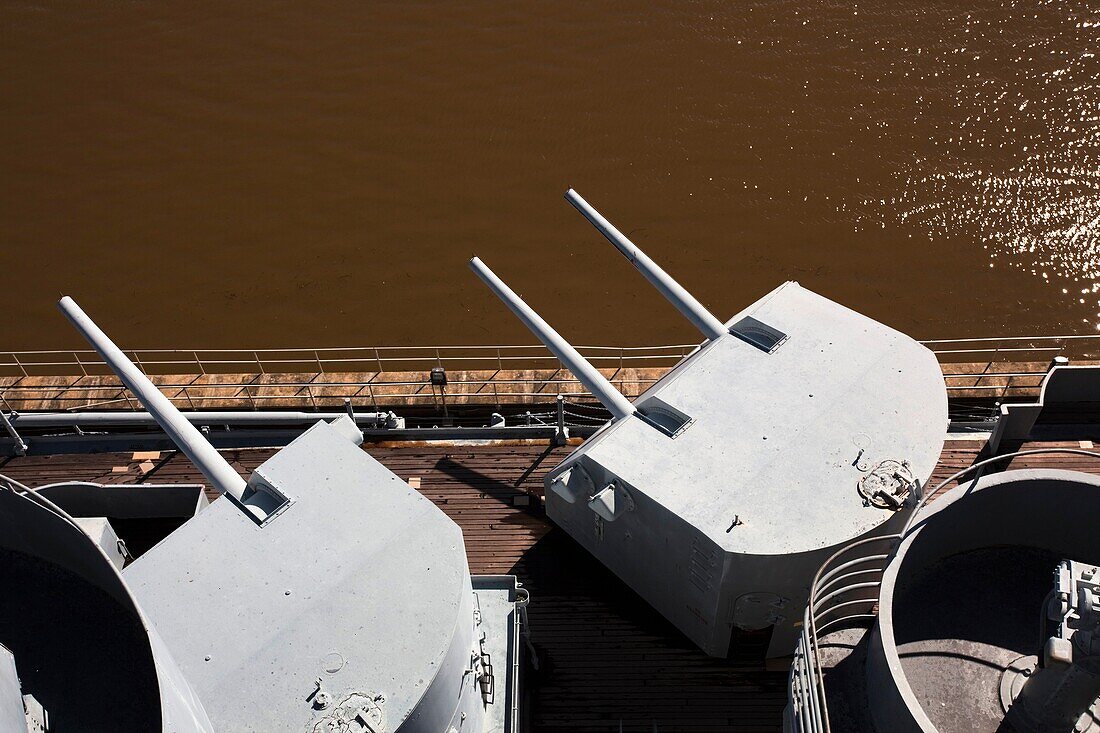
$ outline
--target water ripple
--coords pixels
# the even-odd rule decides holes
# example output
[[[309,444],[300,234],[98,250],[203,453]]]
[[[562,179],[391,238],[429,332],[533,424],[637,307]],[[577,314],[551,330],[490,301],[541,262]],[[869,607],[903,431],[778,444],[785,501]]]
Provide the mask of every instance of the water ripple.
[[[854,209],[859,226],[905,226],[930,238],[959,237],[978,242],[988,251],[989,265],[1019,268],[1055,285],[1079,304],[1096,304],[1095,326],[1100,329],[1100,124],[1100,66],[1094,49],[1100,48],[1100,15],[1086,4],[1069,2],[1013,2],[1001,6],[1012,11],[983,17],[976,12],[959,19],[954,35],[940,49],[920,49],[915,59],[892,72],[955,77],[955,90],[945,98],[919,100],[917,110],[942,119],[944,103],[956,106],[950,125],[933,125],[925,139],[913,142],[920,153],[894,173],[897,195],[867,197]]]

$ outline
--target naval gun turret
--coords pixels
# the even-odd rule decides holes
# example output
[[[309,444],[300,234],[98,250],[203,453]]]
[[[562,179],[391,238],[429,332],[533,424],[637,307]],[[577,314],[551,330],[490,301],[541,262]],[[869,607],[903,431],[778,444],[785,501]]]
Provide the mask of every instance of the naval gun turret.
[[[632,403],[477,259],[470,266],[611,413],[611,420],[546,476],[546,507],[550,517],[708,654],[725,657],[735,630],[773,629],[769,655],[789,656],[814,570],[836,549],[856,539],[894,530],[903,522],[938,460],[947,428],[946,390],[936,356],[909,337],[788,281],[723,324],[575,192],[565,196],[707,339]]]
[[[37,638],[0,638],[14,652],[14,664],[0,663],[0,713],[10,717],[20,680],[28,717],[34,701],[48,710],[52,731],[274,731],[402,733],[494,733],[514,730],[517,719],[517,605],[527,598],[512,576],[471,577],[460,528],[438,508],[359,448],[363,437],[350,418],[318,423],[258,467],[246,482],[69,297],[59,307],[222,496],[121,570],[66,512],[43,495],[9,480],[0,482],[0,579],[31,578],[33,582],[4,588],[5,596],[29,611],[46,608],[56,623],[58,640]],[[48,581],[59,584],[54,594],[40,591]],[[30,571],[19,576],[8,571],[13,564]]]

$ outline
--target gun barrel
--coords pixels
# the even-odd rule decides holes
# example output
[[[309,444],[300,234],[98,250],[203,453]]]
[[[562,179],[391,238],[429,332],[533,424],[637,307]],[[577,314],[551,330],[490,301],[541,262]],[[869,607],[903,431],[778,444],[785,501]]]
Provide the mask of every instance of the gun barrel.
[[[469,261],[470,268],[515,314],[524,324],[585,386],[611,413],[614,419],[622,419],[635,413],[635,407],[613,385],[499,278],[479,259],[479,258],[475,257]]]
[[[232,496],[239,501],[244,497],[246,482],[206,439],[127,357],[72,299],[67,296],[59,300],[58,307],[73,325],[102,357],[129,390],[134,393],[176,445],[199,469],[218,491]]]
[[[685,316],[709,341],[728,333],[725,325],[710,313],[707,309],[579,195],[572,188],[565,193],[565,198],[632,263],[653,286]]]

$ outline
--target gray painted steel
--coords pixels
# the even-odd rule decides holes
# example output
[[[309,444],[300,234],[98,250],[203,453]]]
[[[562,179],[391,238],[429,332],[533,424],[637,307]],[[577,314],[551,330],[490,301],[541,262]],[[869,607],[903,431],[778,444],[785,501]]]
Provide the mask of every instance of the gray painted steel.
[[[160,716],[165,732],[362,730],[377,733],[513,733],[518,716],[518,591],[514,576],[484,579],[475,593],[460,529],[437,507],[359,448],[363,436],[350,416],[316,424],[256,469],[247,483],[68,298],[60,306],[205,475],[230,497],[206,507],[120,572],[77,520],[49,499],[48,494],[78,510],[98,510],[125,517],[161,515],[180,510],[180,491],[154,497],[151,486],[124,494],[95,485],[67,483],[47,487],[40,493],[0,482],[0,546],[57,565],[113,597],[122,608],[107,612],[141,625],[132,658],[145,661],[144,689],[155,674],[160,698],[139,700],[143,714]],[[182,498],[187,515],[204,507],[204,502],[184,490]],[[250,507],[251,496],[277,498],[279,502]],[[200,627],[200,616],[216,620]]]
[[[31,441],[30,455],[39,455],[106,452],[121,452],[135,450],[174,450],[175,446],[166,436],[157,432],[102,433],[37,436]],[[387,440],[426,441],[452,441],[470,445],[498,440],[558,440],[560,436],[555,425],[520,425],[501,428],[462,427],[418,428],[392,430],[363,430],[363,435]],[[268,448],[285,446],[302,434],[302,429],[253,428],[228,431],[213,430],[207,435],[212,444],[222,449],[243,448]],[[569,426],[567,435],[575,437],[586,437],[596,431],[591,426]],[[7,439],[0,438],[0,455],[11,445]]]
[[[26,455],[29,447],[16,430],[11,421],[16,415],[16,413],[6,413],[0,408],[0,425],[3,425],[13,445],[15,455]]]
[[[96,517],[72,517],[76,523],[100,548],[116,568],[122,570],[128,555],[122,550],[125,546],[120,540],[117,534],[106,517],[98,516]]]
[[[552,328],[478,258],[474,257],[469,262],[470,268],[540,340],[612,414],[613,418],[620,419],[633,414],[634,408],[626,398],[564,339]]]
[[[1002,441],[1022,441],[1028,438],[1039,421],[1044,410],[1054,410],[1077,407],[1078,411],[1083,403],[1100,404],[1100,366],[1092,365],[1073,366],[1061,365],[1052,367],[1043,380],[1038,401],[1033,403],[1009,403],[1000,406],[1000,415],[989,440],[990,450],[998,452]]]
[[[566,200],[573,206],[630,261],[633,266],[709,340],[720,338],[726,333],[726,327],[685,289],[654,262],[577,193],[572,188],[565,193]]]
[[[257,469],[249,483],[272,486],[291,500],[287,507],[261,527],[227,502],[217,501],[128,567],[123,575],[190,680],[217,730],[319,730],[349,704],[380,708],[387,731],[481,731],[486,716],[472,659],[477,642],[473,592],[460,530],[437,507],[366,454],[337,426],[320,422]],[[332,703],[323,710],[314,706],[317,679]],[[198,631],[196,608],[221,620]]]
[[[14,657],[6,647],[0,644],[0,730],[9,733],[25,733],[27,729],[27,721],[23,701],[21,687],[15,663]]]
[[[926,482],[938,460],[948,423],[946,391],[935,355],[909,337],[789,282],[780,287],[729,321],[734,327],[748,316],[785,336],[767,350],[729,333],[701,347],[639,398],[633,406],[648,419],[622,419],[606,425],[546,477],[547,512],[551,518],[710,655],[725,656],[733,628],[774,628],[770,655],[790,655],[813,573],[830,553],[854,539],[899,528],[906,514],[865,505],[856,485],[883,460],[907,461],[914,476]]]
[[[69,296],[59,300],[58,307],[93,348],[98,352],[126,386],[157,419],[161,426],[172,438],[175,443],[220,492],[229,494],[239,501],[244,499],[245,482],[191,423],[181,417],[179,412],[151,381],[127,359],[121,351]]]
[[[12,424],[19,428],[50,428],[76,426],[155,426],[159,424],[157,417],[148,412],[134,411],[83,411],[79,412],[19,413],[12,416]],[[330,421],[345,416],[344,412],[265,411],[179,411],[180,417],[195,425],[221,426],[225,425],[242,426],[285,425],[291,424],[312,425],[321,420]],[[391,412],[372,412],[368,413],[356,413],[352,416],[357,424],[385,427],[387,424],[397,426],[399,418]]]
[[[165,731],[312,731],[361,714],[380,731],[513,733],[518,717],[518,592],[514,576],[470,578],[460,529],[434,505],[359,448],[359,434],[346,416],[336,425],[320,422],[255,470],[250,488],[278,490],[290,503],[261,525],[227,499],[211,504],[130,565],[121,576],[74,519],[46,499],[46,493],[88,511],[105,510],[132,517],[198,507],[194,493],[173,491],[171,508],[140,501],[146,488],[59,484],[23,495],[0,489],[0,543],[59,564],[112,594],[143,624],[164,700],[145,702],[162,706]],[[484,701],[483,684],[491,663],[494,675],[491,704]],[[199,611],[216,622],[198,626]],[[137,498],[138,507],[121,506]]]
[[[867,698],[876,729],[881,733],[939,733],[908,680],[895,637],[896,591],[900,583],[947,557],[982,548],[1011,546],[1044,549],[1087,562],[1097,558],[1100,551],[1095,512],[1089,511],[1100,497],[1100,477],[1073,471],[1051,470],[1016,470],[990,475],[951,490],[917,514],[918,521],[901,542],[884,573],[880,589],[878,618],[868,645],[866,667]],[[983,690],[973,693],[975,699],[997,691]],[[1010,609],[988,608],[990,614],[1002,614]],[[965,710],[956,714],[965,721]]]
[[[188,519],[210,504],[201,485],[166,485],[153,483],[137,485],[105,485],[88,482],[62,482],[36,487],[36,494],[47,499],[68,515],[85,531],[120,571],[129,557],[129,552],[108,519],[154,519],[165,518]]]
[[[1063,731],[1084,727],[1095,728],[1096,713],[1100,713],[1100,577],[1100,567],[1065,559],[1054,572],[1053,593],[1045,607],[1039,611],[1045,641],[1038,657],[1041,661],[1024,680],[1005,717],[1005,721],[1016,731],[1042,730]]]
[[[0,485],[0,550],[10,550],[43,560],[77,576],[80,585],[86,585],[111,596],[118,604],[117,611],[143,630],[144,635],[128,653],[135,670],[146,669],[156,678],[152,682],[155,698],[129,701],[128,705],[152,706],[162,722],[162,729],[176,733],[205,733],[213,731],[202,705],[166,647],[115,566],[70,516],[51,502],[33,492],[20,492]],[[68,680],[63,695],[79,700],[82,687],[80,678]],[[78,602],[84,591],[78,586],[67,589],[73,613],[80,613]],[[6,588],[2,590],[9,598],[34,589]],[[110,721],[96,720],[92,728],[109,729]],[[50,639],[33,640],[36,645],[47,645]],[[149,680],[141,687],[148,689]]]
[[[495,678],[492,703],[486,711],[485,733],[520,733],[520,711],[521,677],[519,665],[520,623],[519,605],[521,592],[515,576],[474,576],[472,581],[478,615],[481,619],[481,629],[484,634],[482,649],[494,668]]]
[[[161,484],[149,483],[137,485],[117,484],[106,485],[87,482],[61,482],[37,487],[34,492],[48,499],[74,518],[89,517],[110,517],[119,519],[190,518],[209,505],[203,486],[196,484]]]

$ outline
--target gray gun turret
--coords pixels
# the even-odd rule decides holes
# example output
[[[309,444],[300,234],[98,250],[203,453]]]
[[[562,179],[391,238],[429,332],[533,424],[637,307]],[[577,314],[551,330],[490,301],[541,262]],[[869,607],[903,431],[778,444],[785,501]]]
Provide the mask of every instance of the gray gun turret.
[[[349,416],[318,422],[255,469],[246,481],[69,297],[59,307],[225,499],[210,503],[121,571],[72,516],[42,493],[0,480],[0,561],[16,568],[3,577],[41,577],[0,591],[29,620],[49,613],[55,632],[0,640],[12,650],[25,679],[15,678],[14,664],[0,659],[0,720],[19,703],[19,682],[29,717],[28,695],[43,705],[60,730],[167,731],[370,731],[374,733],[509,733],[517,718],[518,604],[524,595],[512,576],[470,576],[461,529],[431,502],[359,448],[364,437]],[[118,510],[129,498],[149,502],[133,487],[108,497],[112,487],[87,486]],[[75,483],[51,494],[56,498],[80,494]],[[60,608],[53,600],[63,595],[69,603]]]
[[[947,428],[946,391],[935,355],[912,339],[792,283],[782,285],[723,324],[572,189],[565,196],[707,339],[631,404],[475,259],[472,267],[611,412],[613,419],[546,475],[546,514],[710,655],[725,656],[736,629],[754,630],[774,627],[769,654],[784,657],[793,645],[812,574],[826,557],[851,540],[899,527],[936,464]]]

